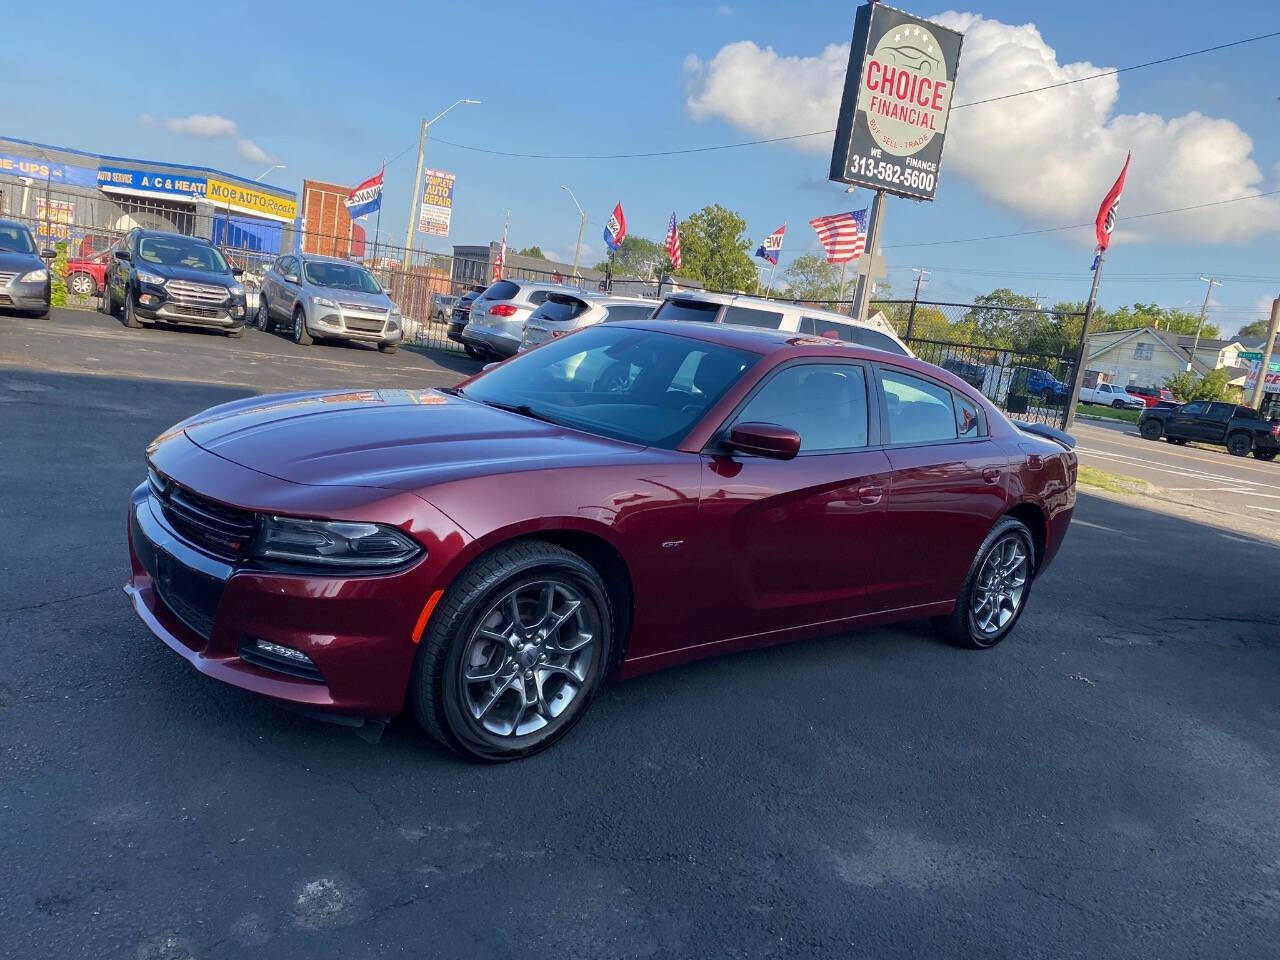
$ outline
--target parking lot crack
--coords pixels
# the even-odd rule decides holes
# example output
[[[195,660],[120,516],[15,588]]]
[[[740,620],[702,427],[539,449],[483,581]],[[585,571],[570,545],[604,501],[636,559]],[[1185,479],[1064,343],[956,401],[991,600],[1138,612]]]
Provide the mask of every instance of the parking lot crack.
[[[47,608],[97,596],[117,590],[118,586],[113,585],[85,593],[66,597],[42,601],[38,603],[6,608],[0,608],[0,614],[12,614]]]

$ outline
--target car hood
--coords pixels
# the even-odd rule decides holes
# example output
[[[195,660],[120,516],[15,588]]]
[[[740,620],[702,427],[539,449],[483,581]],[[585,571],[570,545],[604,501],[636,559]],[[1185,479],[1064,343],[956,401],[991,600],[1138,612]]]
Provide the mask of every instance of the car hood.
[[[346,288],[325,286],[318,284],[308,284],[308,290],[324,295],[332,299],[339,300],[345,303],[352,303],[386,309],[392,304],[390,298],[385,292],[375,294],[362,291],[357,291]]]
[[[433,390],[387,390],[334,393],[308,393],[250,398],[214,408],[175,427],[168,435],[181,431],[204,450],[252,470],[295,483],[416,490],[433,484],[495,473],[611,463],[642,452],[641,447],[584,434]]]
[[[7,272],[17,272],[21,274],[44,267],[44,263],[38,256],[11,251],[0,250],[0,271]]]
[[[172,279],[204,284],[229,287],[238,281],[231,273],[219,273],[177,266],[153,264],[145,261],[140,261],[137,265],[138,269],[150,273],[154,273],[167,279]]]

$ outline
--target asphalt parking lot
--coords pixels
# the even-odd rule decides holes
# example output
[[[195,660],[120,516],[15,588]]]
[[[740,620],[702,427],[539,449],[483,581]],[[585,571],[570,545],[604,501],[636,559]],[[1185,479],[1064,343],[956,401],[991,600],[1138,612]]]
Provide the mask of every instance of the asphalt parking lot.
[[[541,957],[1161,957],[1274,957],[1280,938],[1280,613],[1275,586],[1280,550],[1274,543],[1083,493],[1070,536],[1011,640],[987,653],[962,652],[937,642],[923,624],[876,630],[701,663],[607,687],[582,724],[556,748],[525,762],[493,767],[462,762],[399,719],[376,746],[201,677],[150,635],[126,604],[125,501],[142,474],[145,442],[187,413],[249,393],[308,387],[426,386],[453,382],[477,366],[464,359],[307,347],[252,330],[240,342],[176,331],[129,331],[104,316],[57,311],[46,323],[0,317],[0,789],[0,955],[21,958]]]

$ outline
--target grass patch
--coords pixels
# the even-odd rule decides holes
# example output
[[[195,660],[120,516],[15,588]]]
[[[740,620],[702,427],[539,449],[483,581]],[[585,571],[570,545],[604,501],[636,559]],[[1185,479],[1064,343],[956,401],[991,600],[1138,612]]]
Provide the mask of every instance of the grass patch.
[[[1150,492],[1150,484],[1143,480],[1122,475],[1115,474],[1090,466],[1078,465],[1077,482],[1083,485],[1118,493],[1137,494],[1144,494]]]
[[[1136,423],[1140,415],[1143,411],[1135,409],[1120,409],[1094,404],[1079,404],[1077,408],[1077,415],[1091,416]]]

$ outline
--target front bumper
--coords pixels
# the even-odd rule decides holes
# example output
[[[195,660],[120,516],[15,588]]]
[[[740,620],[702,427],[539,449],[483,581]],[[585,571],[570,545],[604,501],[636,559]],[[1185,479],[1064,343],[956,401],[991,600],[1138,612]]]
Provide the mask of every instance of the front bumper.
[[[177,324],[233,329],[243,327],[245,323],[246,307],[244,295],[229,294],[220,302],[176,296],[163,285],[140,283],[137,290],[131,293],[136,315],[142,319]]]
[[[24,282],[16,280],[0,287],[0,309],[6,309],[43,312],[49,309],[51,301],[51,284],[49,280]]]
[[[340,308],[313,304],[306,320],[308,329],[317,336],[328,336],[373,343],[397,343],[403,338],[403,332],[398,314],[393,321],[385,311],[373,312],[355,312]]]
[[[222,682],[307,709],[364,717],[390,717],[401,712],[416,648],[413,636],[422,605],[444,558],[430,555],[401,571],[379,576],[317,576],[274,572],[213,558],[184,541],[168,522],[145,483],[135,490],[129,504],[128,529],[131,575],[124,588],[138,616],[157,637],[199,671]],[[303,652],[314,663],[318,676],[310,678],[244,658],[242,651],[252,652],[257,639]]]

